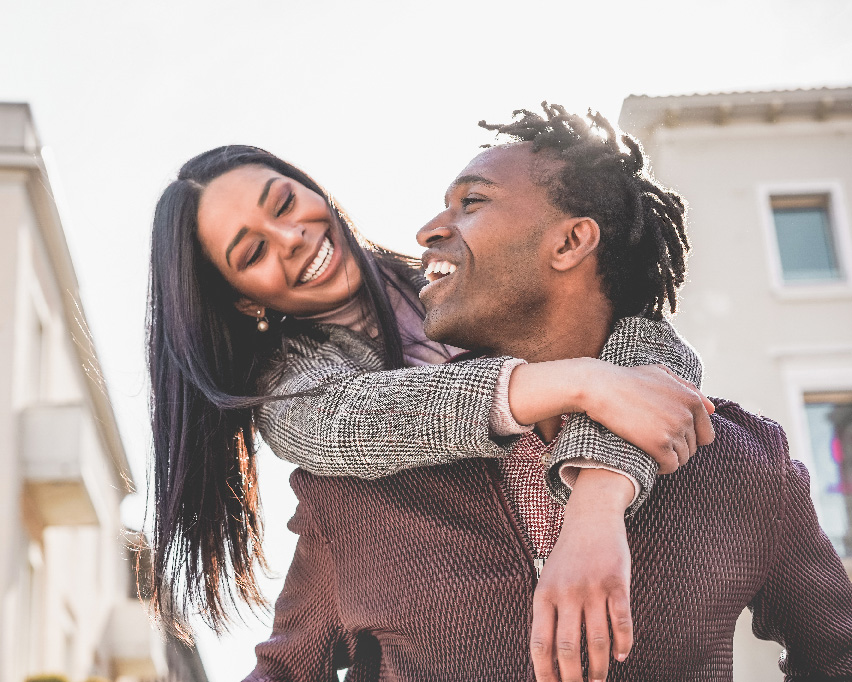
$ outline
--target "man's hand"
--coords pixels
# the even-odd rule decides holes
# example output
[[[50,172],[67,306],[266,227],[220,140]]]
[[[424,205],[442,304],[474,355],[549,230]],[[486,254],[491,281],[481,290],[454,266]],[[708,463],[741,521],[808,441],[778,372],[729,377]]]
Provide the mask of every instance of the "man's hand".
[[[601,362],[594,367],[599,380],[588,383],[583,409],[589,417],[650,455],[659,465],[661,474],[672,473],[695,453],[698,446],[711,444],[715,436],[709,416],[715,409],[712,403],[692,384],[679,377],[662,365],[626,368]]]
[[[606,679],[610,654],[609,624],[613,631],[612,652],[616,660],[624,661],[634,643],[630,603],[630,572],[631,560],[624,524],[624,511],[633,497],[633,484],[621,474],[603,470],[584,469],[580,474],[565,510],[565,520],[558,540],[544,567],[534,595],[531,640],[531,654],[537,682],[583,682],[580,653],[581,643],[581,624],[585,623],[590,682]]]

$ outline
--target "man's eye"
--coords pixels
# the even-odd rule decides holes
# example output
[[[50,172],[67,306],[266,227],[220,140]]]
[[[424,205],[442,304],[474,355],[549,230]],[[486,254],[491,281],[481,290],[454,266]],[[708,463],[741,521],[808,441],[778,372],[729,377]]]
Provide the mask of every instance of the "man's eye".
[[[482,202],[485,200],[479,197],[473,197],[469,196],[461,199],[461,205],[464,209],[475,203]]]
[[[262,256],[265,251],[266,245],[266,241],[260,241],[250,255],[246,263],[246,268],[256,263]]]
[[[276,217],[279,217],[291,209],[295,200],[295,192],[291,192],[284,201],[281,206],[276,213]]]

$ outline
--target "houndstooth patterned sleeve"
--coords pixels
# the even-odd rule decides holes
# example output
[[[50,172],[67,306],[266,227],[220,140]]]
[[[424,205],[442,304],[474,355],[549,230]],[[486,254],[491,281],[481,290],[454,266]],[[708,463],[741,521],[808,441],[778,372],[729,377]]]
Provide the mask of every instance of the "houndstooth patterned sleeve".
[[[286,354],[265,380],[268,392],[289,397],[264,404],[255,413],[257,429],[275,454],[317,475],[376,478],[414,467],[440,464],[471,457],[499,457],[508,455],[517,438],[490,436],[489,415],[497,378],[507,358],[485,358],[454,363],[383,371],[380,353],[359,336],[343,328],[326,325],[327,338],[298,337],[289,341]]]
[[[554,496],[564,502],[571,491],[561,482],[560,471],[563,465],[576,458],[593,460],[628,473],[639,483],[642,490],[628,509],[628,515],[632,515],[646,499],[655,481],[659,465],[651,457],[636,447],[628,443],[582,413],[574,413],[570,418],[555,447],[548,474],[548,482]],[[661,363],[683,378],[700,387],[703,368],[700,359],[694,349],[685,342],[668,322],[636,317],[619,319],[602,351],[599,359],[627,367]]]

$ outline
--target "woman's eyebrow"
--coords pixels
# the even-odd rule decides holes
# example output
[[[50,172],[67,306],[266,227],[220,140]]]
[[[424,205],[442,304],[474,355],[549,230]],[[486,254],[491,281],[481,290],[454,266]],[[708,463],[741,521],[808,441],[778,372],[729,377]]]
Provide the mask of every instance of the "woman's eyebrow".
[[[258,207],[262,207],[266,200],[270,190],[271,185],[280,178],[272,177],[265,184],[262,192],[258,201]]]
[[[232,251],[237,245],[240,241],[248,232],[248,227],[244,227],[239,230],[237,234],[227,247],[226,252],[226,261],[229,266],[231,266],[229,258]],[[268,192],[268,185],[265,191]]]

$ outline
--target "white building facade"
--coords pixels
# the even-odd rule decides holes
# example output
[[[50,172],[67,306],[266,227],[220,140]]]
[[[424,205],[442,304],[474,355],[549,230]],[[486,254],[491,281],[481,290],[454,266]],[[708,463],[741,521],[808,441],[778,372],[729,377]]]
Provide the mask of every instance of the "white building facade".
[[[675,326],[700,352],[706,368],[704,389],[708,394],[724,396],[781,423],[788,436],[792,456],[805,462],[811,474],[811,492],[821,523],[850,570],[852,566],[852,227],[852,88],[657,97],[631,96],[624,101],[619,124],[642,142],[658,179],[683,194],[689,204],[689,233],[693,249]],[[735,676],[737,680],[782,680],[776,664],[780,646],[757,641],[749,631],[749,616],[742,616],[735,641]]]
[[[165,644],[148,621],[145,607],[135,596],[131,556],[120,520],[119,503],[134,485],[80,302],[77,282],[27,104],[0,104],[0,392],[0,572],[0,682],[24,682],[28,677],[54,673],[75,682],[92,678],[131,681],[162,679],[169,673]]]

